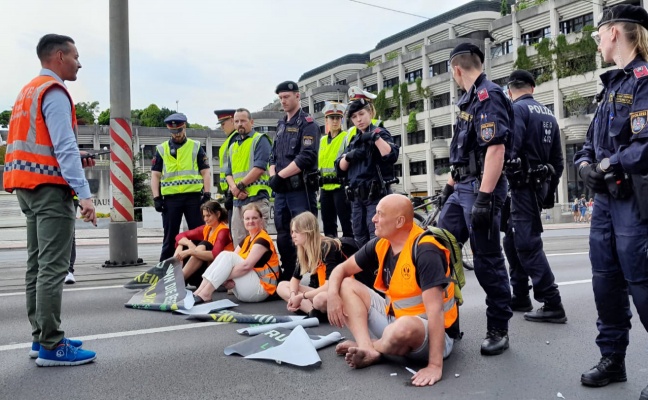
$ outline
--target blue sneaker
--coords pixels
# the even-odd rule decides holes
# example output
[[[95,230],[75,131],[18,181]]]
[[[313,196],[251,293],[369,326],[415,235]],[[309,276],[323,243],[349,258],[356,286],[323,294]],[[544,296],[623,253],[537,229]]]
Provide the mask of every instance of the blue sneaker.
[[[29,352],[29,357],[33,359],[34,359],[38,358],[39,352],[39,351],[41,347],[39,342],[32,342],[32,346],[30,351]],[[81,347],[82,345],[82,341],[80,340],[67,339],[70,345],[74,347]]]
[[[43,347],[39,350],[39,355],[35,362],[39,366],[43,367],[60,366],[74,366],[89,363],[96,359],[96,353],[92,351],[84,350],[78,347],[75,347],[70,344],[68,339],[64,339],[52,350],[48,350]]]

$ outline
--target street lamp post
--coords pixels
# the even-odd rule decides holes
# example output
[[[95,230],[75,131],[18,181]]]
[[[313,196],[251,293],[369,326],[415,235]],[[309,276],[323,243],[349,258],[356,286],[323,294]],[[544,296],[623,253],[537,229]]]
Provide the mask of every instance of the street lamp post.
[[[145,146],[146,145],[142,144],[140,145],[141,151],[140,155],[141,159],[141,166],[143,170],[144,168],[144,157],[143,153]]]
[[[179,100],[176,100],[176,112],[178,112],[178,106]]]

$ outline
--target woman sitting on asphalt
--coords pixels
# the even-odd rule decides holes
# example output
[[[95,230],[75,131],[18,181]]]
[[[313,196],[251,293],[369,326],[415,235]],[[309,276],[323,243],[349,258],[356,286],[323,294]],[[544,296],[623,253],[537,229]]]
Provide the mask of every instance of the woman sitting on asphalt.
[[[183,276],[186,283],[196,287],[200,282],[200,276],[217,256],[223,251],[232,251],[234,248],[231,241],[229,229],[227,225],[228,217],[227,211],[216,201],[210,200],[201,205],[201,211],[206,224],[191,230],[179,233],[176,237],[176,249],[174,255],[175,258],[181,261],[188,259],[183,268]]]
[[[203,281],[195,292],[194,297],[196,304],[211,301],[213,292],[221,285],[233,290],[234,297],[243,302],[259,302],[264,300],[275,293],[279,274],[279,259],[273,242],[264,227],[264,221],[262,213],[255,204],[249,204],[243,208],[243,218],[244,226],[248,233],[241,245],[236,248],[235,252],[226,251],[219,254],[203,275]]]
[[[339,240],[323,236],[320,232],[317,218],[311,212],[305,212],[296,216],[291,222],[291,232],[293,241],[297,249],[298,268],[295,269],[292,279],[288,281],[280,282],[277,291],[278,295],[287,302],[287,309],[292,312],[300,310],[306,313],[311,317],[316,317],[327,322],[326,314],[328,278],[334,267],[346,260],[341,250],[341,244]],[[311,273],[309,286],[304,286],[300,284],[302,278],[305,273]]]

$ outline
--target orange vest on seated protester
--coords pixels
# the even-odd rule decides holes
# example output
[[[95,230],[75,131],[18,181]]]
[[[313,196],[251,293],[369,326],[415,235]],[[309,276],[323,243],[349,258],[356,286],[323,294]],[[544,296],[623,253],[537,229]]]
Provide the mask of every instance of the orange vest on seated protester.
[[[376,290],[385,293],[386,307],[386,312],[389,316],[391,307],[396,318],[403,316],[419,316],[423,318],[427,318],[422,296],[422,291],[416,280],[416,267],[412,261],[412,247],[418,236],[425,231],[419,227],[414,225],[396,263],[389,286],[385,286],[382,278],[383,266],[390,244],[386,239],[381,239],[377,242],[375,250],[379,261],[379,265],[374,286]],[[446,329],[452,326],[456,320],[458,315],[457,305],[454,296],[454,282],[450,281],[444,292],[444,302],[443,306],[445,323],[444,324]],[[446,277],[450,278],[449,258],[450,252],[430,235],[426,235],[418,243],[432,243],[443,251],[447,262]]]
[[[272,252],[270,259],[262,266],[254,269],[259,277],[261,285],[268,294],[272,295],[275,293],[279,275],[280,275],[279,266],[279,260],[273,241],[265,230],[261,230],[250,243],[250,235],[246,236],[242,245],[239,251],[240,256],[245,259],[247,258],[253,245],[260,239],[265,239],[270,245],[270,249]]]
[[[77,123],[74,103],[66,87],[53,77],[49,76],[38,76],[25,86],[20,93],[14,105],[7,140],[7,151],[5,157],[5,166],[3,178],[3,184],[6,191],[11,192],[15,189],[33,189],[43,184],[51,184],[69,186],[61,174],[60,166],[56,158],[49,131],[42,113],[42,101],[45,94],[49,89],[57,86],[63,89],[70,101],[71,111],[72,130],[76,130]]]
[[[219,233],[224,229],[229,229],[227,225],[221,222],[215,229],[206,224],[203,228],[203,237],[205,241],[207,241],[213,245],[215,244],[217,238]],[[222,250],[229,251],[233,251],[234,249],[232,242],[230,240],[229,244]]]

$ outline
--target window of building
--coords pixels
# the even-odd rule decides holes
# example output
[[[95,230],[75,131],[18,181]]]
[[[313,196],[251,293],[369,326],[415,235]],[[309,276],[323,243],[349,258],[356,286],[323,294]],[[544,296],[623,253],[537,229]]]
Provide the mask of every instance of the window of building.
[[[315,113],[320,112],[322,111],[325,105],[325,102],[323,101],[315,103],[314,104],[314,111]]]
[[[588,14],[560,22],[560,32],[563,34],[567,34],[582,31],[583,27],[587,25],[593,26],[593,12]]]
[[[432,138],[435,139],[447,139],[452,137],[452,129],[451,125],[444,125],[446,126],[434,127],[432,129]]]
[[[408,83],[412,83],[416,81],[417,78],[422,78],[422,69],[417,69],[417,70],[410,72],[406,73],[405,75],[405,79]]]
[[[410,176],[423,175],[427,174],[427,166],[426,161],[419,161],[415,162],[410,162],[409,164],[410,172]]]
[[[257,126],[253,128],[258,132],[263,133],[276,132],[276,126]]]
[[[589,96],[587,97],[579,97],[576,99],[569,99],[569,97],[565,97],[563,103],[563,113],[565,117],[577,116],[582,115],[591,114],[595,112],[598,104],[594,100],[595,96]]]
[[[369,92],[372,93],[376,93],[378,91],[378,87],[377,84],[373,84],[373,85],[366,86],[365,85],[364,90]]]
[[[343,80],[336,81],[335,84],[336,85],[345,85],[347,84],[347,80],[345,79],[341,79]]]
[[[511,53],[513,44],[511,39],[508,40],[503,42],[499,44],[492,47],[491,48],[491,58],[495,58]]]
[[[493,79],[492,82],[505,89],[508,84],[508,81],[509,77],[501,77],[503,78]]]
[[[394,86],[399,84],[399,78],[397,77],[389,79],[383,81],[383,86],[385,89],[390,88]]]
[[[438,63],[429,66],[429,77],[431,77],[446,73],[449,71],[449,61],[445,61]]]
[[[303,108],[302,106],[302,111],[306,113],[309,113],[309,106],[304,106]]]
[[[555,114],[554,108],[554,104],[553,103],[545,105],[545,107],[549,109],[551,112]]]
[[[434,95],[431,99],[433,109],[434,108],[439,108],[450,105],[450,93],[448,92],[449,93],[445,93],[435,96]]]
[[[414,101],[409,103],[408,106],[408,112],[412,112],[412,111],[416,112],[420,112],[424,110],[424,105],[423,100],[417,100],[419,101]]]
[[[396,135],[392,136],[394,143],[394,144],[398,146],[398,147],[402,147],[402,140],[401,135]]]
[[[449,158],[440,158],[434,160],[434,165],[435,169],[434,171],[435,175],[442,175],[450,172],[450,163]]]
[[[402,177],[402,164],[394,164],[394,176],[397,177]]]
[[[409,133],[407,135],[407,144],[409,145],[413,145],[423,143],[425,142],[425,132],[424,130],[420,130],[415,132]]]
[[[529,46],[536,43],[540,42],[544,38],[551,38],[551,31],[549,26],[545,28],[539,29],[531,32],[522,34],[521,40],[523,45]]]

